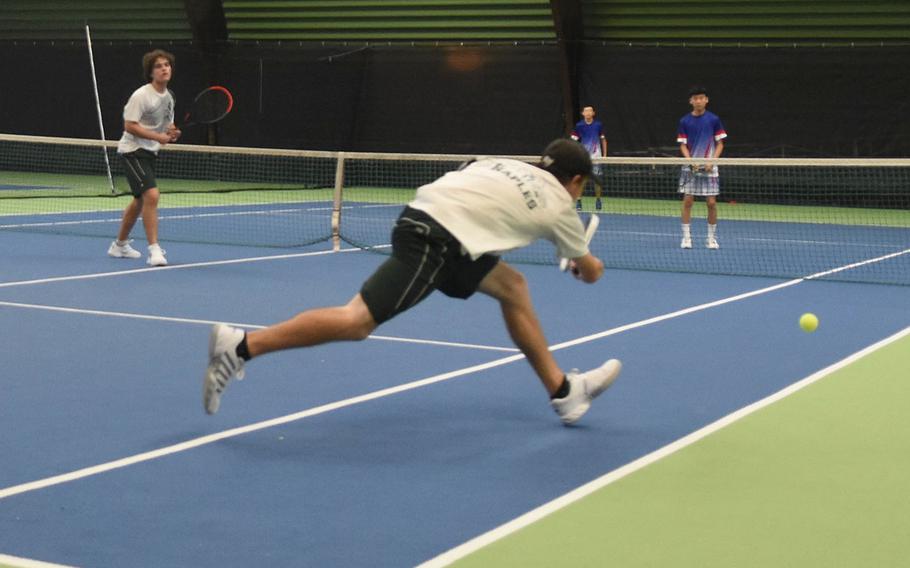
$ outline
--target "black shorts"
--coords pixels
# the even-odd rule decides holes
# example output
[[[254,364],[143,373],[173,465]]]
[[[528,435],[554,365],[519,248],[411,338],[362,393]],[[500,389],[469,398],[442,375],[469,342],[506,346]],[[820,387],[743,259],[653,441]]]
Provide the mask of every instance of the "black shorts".
[[[382,323],[417,304],[436,289],[451,297],[465,299],[474,293],[483,279],[499,262],[499,256],[485,255],[475,260],[463,253],[461,243],[431,217],[422,211],[406,207],[398,219],[392,233],[392,254],[362,286],[360,293],[376,323]]]
[[[155,167],[157,158],[156,154],[144,149],[138,149],[129,153],[125,153],[121,155],[125,165],[126,177],[130,186],[132,194],[136,197],[141,197],[142,193],[148,189],[157,187]]]

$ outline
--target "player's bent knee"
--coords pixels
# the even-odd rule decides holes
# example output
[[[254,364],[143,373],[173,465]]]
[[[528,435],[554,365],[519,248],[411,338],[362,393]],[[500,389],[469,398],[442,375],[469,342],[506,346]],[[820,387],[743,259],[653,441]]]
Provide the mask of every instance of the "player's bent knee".
[[[351,339],[355,341],[361,341],[367,339],[372,332],[377,326],[370,316],[369,321],[361,319],[354,321],[351,327]]]
[[[378,325],[360,294],[359,294],[344,308],[347,312],[348,322],[348,328],[350,332],[350,339],[358,341],[366,339]]]
[[[528,286],[527,281],[522,273],[510,268],[507,272],[503,274],[501,280],[505,293],[506,299],[512,299],[524,296],[528,293]]]

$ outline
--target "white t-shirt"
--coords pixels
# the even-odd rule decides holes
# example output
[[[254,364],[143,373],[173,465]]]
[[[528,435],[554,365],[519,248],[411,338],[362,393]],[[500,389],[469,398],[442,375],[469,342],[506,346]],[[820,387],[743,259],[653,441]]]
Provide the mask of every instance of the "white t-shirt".
[[[168,126],[174,122],[175,96],[167,89],[163,94],[156,91],[152,84],[148,83],[134,91],[124,108],[123,115],[124,121],[135,121],[145,128],[162,133],[166,132]],[[125,131],[118,143],[118,153],[129,153],[141,148],[156,153],[160,148],[160,143],[150,139],[137,137]]]
[[[555,243],[559,257],[577,258],[589,253],[584,238],[584,228],[575,210],[573,198],[551,173],[521,161],[499,158],[489,158],[479,160],[458,171],[449,172],[437,180],[418,189],[415,198],[409,205],[430,215],[458,239],[468,254],[475,259],[486,253],[498,254],[528,245],[538,239],[545,239]]]

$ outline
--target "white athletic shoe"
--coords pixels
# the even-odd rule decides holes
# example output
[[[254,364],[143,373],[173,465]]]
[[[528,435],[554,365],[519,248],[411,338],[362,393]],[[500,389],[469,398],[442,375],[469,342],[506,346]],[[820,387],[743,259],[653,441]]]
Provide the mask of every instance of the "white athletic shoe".
[[[565,398],[551,399],[551,405],[564,424],[572,424],[582,417],[588,410],[592,401],[609,387],[619,375],[622,365],[620,361],[612,358],[599,367],[583,373],[574,370],[566,375],[570,385],[570,392]]]
[[[151,266],[166,266],[168,263],[165,257],[166,251],[161,248],[158,244],[148,245],[148,251],[147,264]]]
[[[706,248],[714,250],[719,249],[719,245],[715,237],[709,237],[706,242]]]
[[[130,246],[131,240],[126,241],[123,245],[119,245],[115,239],[111,244],[108,250],[108,255],[115,258],[128,258],[135,259],[141,257],[141,253]]]
[[[206,413],[214,414],[219,410],[221,396],[232,379],[242,380],[244,376],[243,368],[245,361],[236,354],[236,348],[244,338],[244,331],[222,324],[217,324],[212,327],[210,335],[209,350],[209,363],[203,379],[203,402]]]
[[[682,249],[691,249],[692,247],[692,242],[690,237],[683,237],[681,241],[680,246]]]

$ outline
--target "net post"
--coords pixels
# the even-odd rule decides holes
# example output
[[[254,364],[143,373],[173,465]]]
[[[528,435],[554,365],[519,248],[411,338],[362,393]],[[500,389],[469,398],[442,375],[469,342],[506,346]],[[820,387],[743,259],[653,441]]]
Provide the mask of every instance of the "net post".
[[[333,251],[338,252],[341,247],[340,229],[341,217],[342,198],[344,179],[344,164],[345,156],[344,152],[338,152],[337,156],[335,178],[335,184],[333,198],[333,205],[331,223]]]
[[[105,138],[100,101],[96,75],[93,54],[89,25],[86,22],[85,29],[86,39],[93,85],[96,109],[100,132],[101,140],[106,142]],[[116,193],[113,182],[111,170],[106,145],[102,147],[107,177],[112,195]]]

